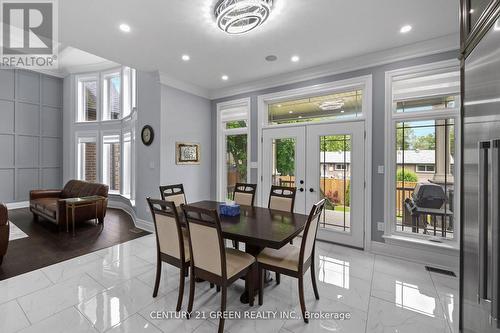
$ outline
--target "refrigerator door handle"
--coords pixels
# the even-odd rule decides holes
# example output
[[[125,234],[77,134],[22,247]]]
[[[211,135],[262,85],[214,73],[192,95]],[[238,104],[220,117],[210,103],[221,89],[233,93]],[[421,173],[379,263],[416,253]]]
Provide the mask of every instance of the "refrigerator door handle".
[[[478,304],[483,300],[488,300],[488,292],[487,288],[488,284],[488,254],[488,209],[489,205],[488,198],[488,176],[489,172],[488,167],[488,158],[490,146],[491,145],[490,141],[479,142],[479,181],[478,203],[479,207],[478,211],[479,233],[479,246],[478,253],[479,273],[478,296]]]
[[[491,169],[492,167],[491,176],[491,218],[492,240],[492,253],[491,257],[492,263],[491,269],[492,273],[491,298],[491,317],[496,320],[499,319],[499,312],[500,290],[499,286],[500,276],[500,265],[499,261],[500,257],[499,253],[500,249],[499,239],[500,241],[499,210],[499,193],[500,177],[499,173],[500,161],[500,140],[493,140],[491,154]],[[500,324],[497,320],[497,327]]]

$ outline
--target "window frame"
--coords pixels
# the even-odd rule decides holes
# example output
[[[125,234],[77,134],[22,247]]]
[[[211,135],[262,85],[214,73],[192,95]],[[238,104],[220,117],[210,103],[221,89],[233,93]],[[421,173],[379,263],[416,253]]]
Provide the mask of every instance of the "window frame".
[[[101,176],[100,181],[104,184],[110,186],[109,191],[110,194],[122,194],[122,173],[123,169],[122,164],[123,155],[122,151],[123,147],[123,135],[121,129],[112,130],[114,129],[110,129],[108,130],[101,130],[100,133],[100,149],[101,147],[100,162]],[[104,147],[105,143],[104,142],[104,138],[110,136],[118,136],[118,142],[116,142],[120,144],[120,190],[112,190],[111,185],[106,183],[104,180],[104,176],[105,172],[104,167],[105,167],[104,160],[104,155],[105,151]]]
[[[396,229],[395,203],[396,199],[396,175],[397,169],[396,160],[396,123],[401,122],[439,120],[454,119],[454,124],[455,138],[460,138],[461,127],[460,126],[460,103],[456,103],[455,107],[446,109],[406,113],[402,112],[399,113],[395,110],[393,96],[393,83],[395,77],[408,76],[418,76],[420,75],[440,73],[447,69],[458,72],[461,66],[457,60],[448,60],[439,62],[405,68],[385,72],[385,89],[386,93],[385,100],[385,144],[385,213],[384,211],[385,228],[383,238],[390,239],[396,237],[400,239],[413,240],[422,240],[427,241],[438,238],[444,243],[451,242],[453,247],[457,247],[460,236],[460,210],[454,210],[454,223],[453,238],[444,239],[440,237],[407,232],[401,231]],[[459,207],[460,201],[460,183],[459,179],[460,171],[460,162],[461,158],[459,146],[459,140],[455,140],[455,153],[454,160],[457,167],[455,168],[454,197],[454,207]],[[460,99],[460,87],[455,95],[458,102]],[[430,244],[438,246],[434,243]]]
[[[87,123],[91,124],[99,122],[101,117],[100,98],[101,98],[100,89],[100,77],[99,73],[93,73],[89,74],[77,75],[75,78],[75,88],[76,92],[75,101],[76,106],[75,109],[76,112],[75,117],[75,123]],[[80,88],[80,83],[89,81],[96,81],[96,120],[83,120],[84,118],[83,109],[81,103],[83,92]]]
[[[226,141],[227,136],[232,135],[247,135],[247,183],[251,183],[251,102],[250,98],[242,98],[244,99],[233,100],[217,104],[217,122],[216,126],[217,138],[217,167],[216,196],[218,201],[226,201],[227,178],[226,157],[227,152],[226,150],[227,146]],[[245,107],[246,111],[246,117],[236,118],[230,120],[233,121],[242,120],[246,122],[246,127],[227,129],[226,126],[226,122],[223,122],[221,118],[221,112],[225,110],[234,109],[240,109]]]
[[[434,173],[435,171],[435,164],[417,164],[416,167],[416,172],[419,173]],[[424,170],[419,170],[419,167],[424,167]],[[433,170],[428,170],[428,167],[432,167]]]
[[[100,173],[101,171],[99,153],[100,155],[100,148],[99,135],[98,131],[90,130],[84,131],[75,131],[75,143],[74,147],[75,151],[75,166],[74,170],[75,178],[79,180],[86,180],[81,178],[80,170],[81,166],[79,145],[81,139],[87,139],[91,140],[91,138],[96,145],[96,176],[97,180],[100,180]]]
[[[105,122],[112,122],[119,121],[123,119],[123,95],[124,87],[123,74],[124,66],[119,68],[111,69],[106,71],[100,72],[100,88],[101,99],[100,97],[101,103],[101,116],[100,121]],[[103,119],[106,113],[107,107],[105,102],[108,101],[109,105],[109,101],[106,95],[107,95],[105,91],[106,87],[104,83],[105,80],[108,80],[109,77],[115,77],[117,74],[120,79],[120,88],[119,109],[120,109],[119,113],[119,117],[116,119],[108,118],[110,119]],[[108,89],[108,95],[109,93],[109,87]]]

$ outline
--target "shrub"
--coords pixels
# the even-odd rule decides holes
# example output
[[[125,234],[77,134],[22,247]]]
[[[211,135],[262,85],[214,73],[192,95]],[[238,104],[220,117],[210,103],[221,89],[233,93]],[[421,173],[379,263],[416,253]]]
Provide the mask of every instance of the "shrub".
[[[418,180],[417,174],[409,170],[403,169],[399,169],[397,172],[397,181],[413,182],[417,182]]]

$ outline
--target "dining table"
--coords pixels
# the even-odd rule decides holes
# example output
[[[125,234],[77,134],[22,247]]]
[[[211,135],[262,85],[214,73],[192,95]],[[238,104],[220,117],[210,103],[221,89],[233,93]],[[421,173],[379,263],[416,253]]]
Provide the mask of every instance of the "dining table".
[[[279,249],[289,243],[302,232],[308,219],[307,215],[253,206],[240,205],[240,214],[236,216],[220,215],[220,206],[224,204],[223,202],[205,200],[188,204],[191,206],[212,210],[218,210],[223,238],[245,244],[245,252],[250,254],[256,257],[265,247]],[[248,303],[248,286],[245,282],[245,292],[241,295],[240,300],[243,303]],[[253,276],[254,285],[260,286],[260,277],[256,269]],[[255,293],[259,292],[257,287]]]

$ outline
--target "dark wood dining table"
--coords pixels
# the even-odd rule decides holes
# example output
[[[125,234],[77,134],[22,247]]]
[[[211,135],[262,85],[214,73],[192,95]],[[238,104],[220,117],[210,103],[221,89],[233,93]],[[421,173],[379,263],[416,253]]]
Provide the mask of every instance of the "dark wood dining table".
[[[309,216],[306,215],[274,210],[267,208],[246,206],[240,205],[240,215],[236,216],[228,216],[220,214],[220,205],[224,203],[213,201],[201,201],[188,204],[200,208],[215,210],[219,212],[223,237],[227,239],[245,243],[245,251],[251,255],[256,256],[266,247],[275,249],[279,249],[287,244],[302,232]],[[248,303],[247,285],[244,292],[239,299],[244,303]],[[259,275],[255,272],[253,281],[255,281],[254,285],[259,286]]]

